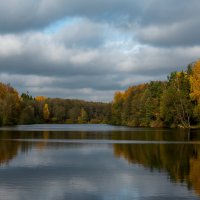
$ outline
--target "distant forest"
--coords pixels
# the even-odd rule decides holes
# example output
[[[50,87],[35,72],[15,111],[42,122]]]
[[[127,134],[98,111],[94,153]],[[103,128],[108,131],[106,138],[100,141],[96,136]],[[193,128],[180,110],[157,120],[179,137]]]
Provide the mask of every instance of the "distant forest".
[[[13,88],[9,85],[6,85],[0,82],[0,125],[3,126],[21,124],[30,124],[53,123],[109,123],[111,118],[111,104],[98,102],[88,102],[81,100],[77,100],[54,98],[49,98],[42,96],[38,96],[34,98],[28,93],[22,93],[21,95]]]
[[[22,124],[49,123],[107,123],[117,125],[121,125],[139,127],[177,127],[188,128],[196,126],[200,123],[200,60],[189,65],[186,71],[176,72],[172,72],[168,77],[167,81],[153,81],[135,86],[129,87],[125,92],[116,92],[112,103],[90,102],[79,100],[75,100],[55,98],[49,98],[42,96],[33,97],[27,92],[20,95],[14,88],[7,84],[0,83],[0,126]]]

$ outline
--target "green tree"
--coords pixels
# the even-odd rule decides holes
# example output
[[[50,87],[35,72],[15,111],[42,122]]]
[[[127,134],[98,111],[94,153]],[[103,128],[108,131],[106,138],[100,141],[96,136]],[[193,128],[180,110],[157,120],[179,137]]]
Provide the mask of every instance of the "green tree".
[[[164,93],[162,98],[161,111],[163,119],[167,126],[173,125],[177,126],[179,125],[185,128],[189,128],[190,126],[191,119],[192,113],[192,105],[189,94],[190,92],[190,85],[187,73],[183,72],[173,72],[168,78],[168,85]]]
[[[34,124],[35,122],[34,107],[31,105],[27,105],[26,108],[25,106],[21,112],[19,122],[21,124]]]

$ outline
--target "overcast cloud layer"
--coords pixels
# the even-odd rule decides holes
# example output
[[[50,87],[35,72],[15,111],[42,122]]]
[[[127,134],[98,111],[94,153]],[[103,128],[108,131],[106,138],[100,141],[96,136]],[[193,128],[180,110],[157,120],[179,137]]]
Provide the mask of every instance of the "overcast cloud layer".
[[[52,97],[73,98],[78,98],[87,100],[104,101],[111,101],[114,91],[124,89],[131,85],[152,80],[164,80],[169,72],[177,70],[184,70],[188,64],[200,58],[200,0],[124,0],[112,0],[108,1],[104,0],[43,0],[39,1],[31,0],[8,0],[0,3],[0,81],[8,83],[15,87],[21,92],[29,91],[33,95],[44,95]]]

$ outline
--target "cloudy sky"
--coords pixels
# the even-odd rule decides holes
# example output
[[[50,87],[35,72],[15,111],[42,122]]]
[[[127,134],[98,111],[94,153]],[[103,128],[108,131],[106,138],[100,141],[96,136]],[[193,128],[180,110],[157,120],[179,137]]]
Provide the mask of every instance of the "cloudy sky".
[[[51,97],[76,98],[98,101],[111,101],[114,91],[124,89],[131,85],[154,80],[160,80],[165,79],[168,73],[172,71],[185,69],[187,65],[200,57],[200,0],[194,0],[108,0],[7,0],[5,1],[1,0],[0,9],[0,82],[9,83],[21,92],[29,91],[34,96],[39,95],[43,95]]]

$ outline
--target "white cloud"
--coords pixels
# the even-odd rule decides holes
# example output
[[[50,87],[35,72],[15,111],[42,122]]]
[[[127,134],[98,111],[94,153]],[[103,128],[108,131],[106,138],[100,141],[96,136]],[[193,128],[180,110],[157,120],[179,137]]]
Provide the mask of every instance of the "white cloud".
[[[13,55],[20,55],[22,48],[22,44],[19,40],[19,38],[14,35],[0,35],[0,57],[7,57]]]

